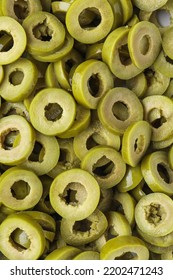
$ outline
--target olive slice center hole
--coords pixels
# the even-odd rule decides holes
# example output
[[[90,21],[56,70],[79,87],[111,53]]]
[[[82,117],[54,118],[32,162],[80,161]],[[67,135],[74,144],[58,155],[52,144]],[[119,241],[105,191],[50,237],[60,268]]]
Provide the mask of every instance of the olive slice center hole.
[[[109,176],[112,172],[115,165],[114,165],[113,161],[109,159],[105,156],[102,157],[94,164],[92,168],[92,172],[96,175],[100,177],[104,177]]]
[[[18,136],[19,138],[20,136],[19,130],[15,129],[9,129],[6,131],[2,134],[1,133],[0,139],[0,143],[2,146],[4,150],[12,150],[10,149],[14,148],[14,144]],[[16,144],[15,146],[17,146]]]
[[[102,19],[101,16],[101,15],[98,9],[94,7],[89,7],[91,8],[87,8],[82,11],[79,16],[78,19],[79,24],[82,29],[91,30],[94,28],[95,28],[100,24]]]
[[[45,117],[46,117],[48,121],[50,121],[54,122],[58,120],[62,117],[63,111],[62,107],[57,103],[49,103],[46,107],[45,105],[44,111],[45,109]]]
[[[41,157],[41,154],[44,154],[45,150],[41,143],[40,143],[37,141],[35,141],[34,147],[32,152],[29,157],[28,160],[34,162],[41,162],[43,161],[43,157]]]
[[[166,27],[170,26],[171,22],[171,16],[169,11],[163,9],[159,9],[161,10],[156,11],[156,18],[158,22],[161,27]]]
[[[48,25],[47,20],[47,19],[44,20],[33,28],[33,35],[34,35],[36,39],[43,41],[50,41],[52,39],[53,29],[52,31]]]
[[[11,36],[12,35],[4,31],[0,31],[0,52],[7,52],[13,47],[14,43],[13,37]]]
[[[170,180],[171,182],[170,178],[167,168],[162,164],[161,163],[157,165],[157,170],[160,176],[165,182],[166,183],[168,184],[171,183]]]
[[[30,187],[27,182],[23,181],[24,180],[20,180],[18,181],[17,181],[12,185],[11,190],[12,196],[18,200],[22,200],[29,195],[30,191]]]
[[[88,89],[91,95],[96,98],[100,96],[101,92],[101,81],[99,77],[99,74],[94,74],[89,78],[88,83]]]
[[[134,151],[136,154],[140,154],[144,149],[145,139],[144,135],[140,135],[138,136],[140,137],[136,138],[134,146]]]
[[[23,251],[29,248],[31,243],[31,242],[27,234],[26,233],[26,232],[19,228],[17,228],[11,233],[10,237],[10,241],[15,248],[19,251]]]
[[[85,188],[81,183],[77,182],[72,182],[68,184],[64,190],[63,194],[61,194],[59,195],[62,200],[68,205],[77,206],[81,204],[86,200],[87,196],[87,192]]]
[[[14,86],[20,85],[22,82],[24,78],[24,73],[20,70],[16,69],[16,70],[11,73],[10,72],[9,78],[9,82]]]
[[[128,65],[132,64],[132,63],[129,52],[128,47],[128,45],[126,44],[118,48],[119,58],[121,62],[124,66],[128,66]]]
[[[73,231],[76,232],[80,232],[78,231],[82,232],[86,232],[90,231],[92,223],[92,222],[87,219],[84,219],[80,221],[76,221],[73,226]]]
[[[15,0],[14,3],[14,12],[17,18],[21,20],[25,19],[28,15],[29,13],[28,2],[25,0]]]
[[[140,52],[142,55],[146,55],[149,51],[150,50],[151,40],[150,36],[146,35],[144,35],[141,39],[139,43],[139,46]]]
[[[68,162],[67,161],[68,150],[63,148],[60,148],[60,151],[59,162],[64,163]]]
[[[148,116],[149,120],[150,124],[151,122],[152,127],[157,129],[158,128],[162,126],[167,120],[166,119],[163,115],[163,114],[162,110],[155,108],[153,108],[150,112]]]
[[[137,259],[137,254],[135,252],[131,252],[130,251],[126,252],[119,256],[113,259],[116,260],[133,260]]]
[[[151,203],[150,205],[144,206],[145,213],[146,219],[147,221],[155,226],[157,226],[162,220],[164,212],[163,211],[161,208],[161,205],[156,203]]]
[[[115,117],[119,120],[122,121],[126,121],[129,117],[129,112],[128,107],[125,103],[121,101],[116,101],[118,102],[115,102],[112,108],[112,112]]]

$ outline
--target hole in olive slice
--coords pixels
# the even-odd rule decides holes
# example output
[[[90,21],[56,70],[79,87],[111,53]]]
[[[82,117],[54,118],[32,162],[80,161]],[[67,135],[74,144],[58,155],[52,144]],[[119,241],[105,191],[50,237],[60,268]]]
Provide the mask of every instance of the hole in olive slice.
[[[157,170],[160,176],[165,182],[169,184],[170,182],[171,184],[170,180],[171,182],[170,178],[167,168],[161,163],[160,162],[157,166]]]
[[[135,252],[129,252],[131,251],[124,253],[118,257],[114,258],[114,260],[131,260],[136,259],[137,255]]]
[[[12,196],[18,200],[22,200],[26,198],[25,197],[29,195],[30,191],[30,187],[27,182],[23,181],[24,180],[20,180],[16,182],[11,186],[11,190]]]
[[[62,163],[66,163],[67,161],[67,154],[69,153],[67,149],[61,148],[60,149],[60,153],[59,160],[58,161]]]
[[[19,251],[23,251],[29,248],[31,243],[31,242],[27,234],[26,233],[26,232],[19,228],[16,228],[11,234],[9,240],[10,242],[13,246],[14,247]]]
[[[17,86],[15,85],[20,85],[22,82],[24,77],[24,73],[20,70],[16,69],[16,70],[11,73],[10,73],[9,77],[9,81],[12,85]]]
[[[71,58],[72,59],[68,59],[66,62],[65,60],[65,69],[68,74],[69,74],[71,69],[75,64],[76,62]]]
[[[148,186],[146,182],[144,182],[144,184],[142,188],[143,192],[146,194],[150,194],[152,192],[150,188]]]
[[[170,57],[166,56],[165,57],[166,61],[172,65],[173,65],[173,61]]]
[[[165,27],[170,26],[171,22],[171,16],[169,11],[162,9],[158,9],[160,10],[156,11],[156,18],[158,23],[161,27]]]
[[[158,128],[162,126],[162,124],[166,122],[166,118],[163,116],[161,116],[161,117],[154,120],[151,124],[154,128]]]
[[[43,157],[41,160],[40,155],[41,150],[43,153],[44,149],[44,148],[41,143],[40,143],[36,141],[35,142],[34,147],[32,152],[29,157],[28,160],[34,162],[41,162],[43,161]]]
[[[140,137],[136,138],[134,146],[134,150],[136,154],[140,154],[144,149],[145,139],[144,135],[140,135],[138,136]]]
[[[8,129],[8,130],[3,132],[0,137],[0,142],[2,146],[3,149],[5,150],[9,150],[13,148],[13,145],[17,136],[20,135],[19,132],[20,131],[14,128],[10,128],[12,129]]]
[[[13,38],[10,33],[8,33],[5,31],[0,31],[0,52],[7,52],[13,47],[14,43]],[[5,43],[2,42],[6,41],[5,42]]]
[[[53,30],[50,29],[47,22],[47,19],[44,20],[44,21],[36,25],[33,29],[33,35],[34,35],[36,39],[43,41],[50,41],[52,38]]]
[[[110,208],[114,211],[116,211],[124,215],[125,214],[124,209],[122,203],[121,204],[118,200],[114,200],[112,204],[112,208]]]
[[[101,88],[101,80],[99,78],[99,74],[94,74],[89,78],[88,83],[88,89],[90,93],[93,97],[99,97],[101,92],[100,90]]]
[[[128,45],[126,44],[118,48],[119,58],[122,64],[126,66],[131,65],[129,64],[133,64],[132,63],[129,52],[128,47]]]
[[[80,221],[76,221],[73,226],[73,231],[78,232],[76,231],[85,232],[90,231],[92,223],[92,222],[87,219],[84,219]]]
[[[98,9],[94,7],[90,7],[92,8],[87,8],[82,11],[79,16],[78,19],[79,24],[81,28],[86,29],[92,29],[98,26],[101,22],[101,15]]]
[[[118,120],[123,121],[127,120],[129,117],[129,113],[127,105],[124,102],[118,101],[116,102],[115,102],[112,108],[113,115],[118,119]]]
[[[59,195],[62,200],[68,205],[77,206],[81,204],[86,200],[87,196],[87,192],[85,188],[81,183],[77,182],[72,182],[67,185],[67,186],[64,190],[63,194],[61,194]]]
[[[155,225],[155,226],[159,224],[162,220],[162,215],[163,217],[164,212],[160,204],[156,203],[151,203],[150,205],[144,206],[146,220],[150,223]]]
[[[62,117],[63,111],[62,107],[57,103],[49,103],[46,107],[45,105],[44,111],[45,109],[45,117],[46,117],[48,121],[50,121],[54,122],[58,120]]]
[[[26,18],[28,15],[29,14],[28,3],[26,0],[15,0],[14,3],[14,12],[18,19],[22,19],[21,20]]]
[[[141,38],[139,48],[142,55],[146,55],[148,52],[150,48],[151,38],[147,35],[145,35]]]
[[[114,167],[114,163],[109,159],[105,156],[102,157],[94,164],[92,168],[92,172],[96,175],[101,177],[105,177],[111,174],[112,171]]]

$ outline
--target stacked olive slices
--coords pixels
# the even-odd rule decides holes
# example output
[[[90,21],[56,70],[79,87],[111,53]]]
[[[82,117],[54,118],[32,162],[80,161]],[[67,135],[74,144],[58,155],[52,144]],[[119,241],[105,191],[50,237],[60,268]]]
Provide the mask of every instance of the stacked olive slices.
[[[0,0],[0,94],[1,98],[0,119],[0,259],[49,260],[100,260],[113,260],[130,259],[134,260],[173,259],[173,253],[173,121],[173,62],[173,0],[148,1],[138,0],[67,0],[60,1],[41,0]]]

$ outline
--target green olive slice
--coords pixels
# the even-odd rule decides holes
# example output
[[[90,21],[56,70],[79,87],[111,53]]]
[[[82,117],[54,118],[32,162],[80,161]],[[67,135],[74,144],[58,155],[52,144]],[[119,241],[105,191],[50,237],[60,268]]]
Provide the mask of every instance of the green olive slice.
[[[66,25],[67,29],[73,38],[74,38],[78,41],[86,44],[90,44],[95,43],[105,38],[110,31],[112,27],[114,21],[114,17],[112,9],[108,1],[104,0],[100,1],[101,0],[88,0],[87,2],[84,0],[75,0],[70,6],[66,14]],[[86,18],[90,18],[91,17],[90,21],[86,20]],[[85,14],[84,20],[83,18],[83,14]],[[106,15],[109,14],[109,17]]]
[[[122,25],[125,25],[130,18],[132,17],[133,13],[133,6],[131,1],[127,0],[121,0],[119,1],[122,9],[123,20]]]
[[[99,252],[93,251],[85,251],[83,252],[82,252],[77,255],[72,259],[74,260],[100,260],[100,256]]]
[[[131,28],[128,35],[128,44],[130,56],[133,62],[138,68],[143,69],[150,67],[154,62],[159,54],[161,49],[161,36],[159,30],[154,24],[147,21],[142,21],[131,27]]]
[[[11,165],[19,164],[26,160],[27,158],[30,154],[31,153],[34,146],[35,137],[35,133],[32,127],[31,126],[24,117],[16,115],[10,115],[12,116],[7,116],[0,119],[0,162],[4,164]],[[15,136],[20,135],[20,141],[15,147],[6,145],[6,140],[8,144],[8,137],[9,137],[11,133],[15,133],[17,135]]]
[[[154,64],[155,69],[157,70],[164,75],[169,78],[173,78],[173,69],[172,60],[165,54],[163,50],[162,50],[155,61]]]
[[[69,3],[62,1],[55,1],[51,3],[52,13],[63,23],[65,23],[65,19],[67,11],[70,6],[70,3]]]
[[[129,191],[133,189],[141,182],[143,178],[140,165],[134,166],[136,167],[132,167],[128,165],[126,167],[126,172],[122,180],[118,183],[117,188],[120,192],[125,192]]]
[[[23,213],[15,213],[17,214],[12,214],[7,217],[2,223],[0,226],[0,250],[8,259],[13,260],[34,260],[39,259],[39,258],[42,254],[45,248],[45,240],[44,236],[43,231],[40,225],[27,215]],[[28,248],[21,247],[20,244],[16,243],[13,239],[13,235],[17,229],[22,231],[26,234],[30,244]]]
[[[173,193],[173,169],[172,171],[170,164],[169,166],[168,156],[166,152],[164,151],[155,151],[145,156],[142,161],[141,166],[142,173],[146,182],[151,190],[154,192],[162,192],[168,195],[172,195]]]
[[[122,8],[122,4],[121,1],[117,0],[108,0],[109,4],[111,5],[114,16],[114,20],[113,24],[112,29],[113,30],[117,28],[123,24],[124,17]]]
[[[86,50],[85,57],[87,59],[94,59],[101,60],[102,58],[102,53],[103,43],[94,43],[96,44],[88,45]]]
[[[169,97],[161,95],[152,95],[144,98],[142,101],[143,106],[144,110],[144,120],[150,123],[152,127],[152,131],[151,140],[154,141],[160,141],[164,140],[173,134],[173,129],[171,125],[173,118],[172,109],[173,111],[173,105],[172,101]]]
[[[21,25],[14,19],[10,17],[6,16],[1,16],[0,19],[0,32],[2,32],[2,34],[9,34],[12,38],[12,42],[13,42],[12,46],[10,45],[9,49],[1,51],[0,54],[0,65],[4,65],[9,64],[13,62],[19,58],[23,53],[26,47],[27,40],[25,31]]]
[[[148,186],[145,180],[144,181],[144,177],[135,188],[130,191],[131,195],[133,196],[136,201],[138,201],[144,196],[149,193],[152,193],[152,191]]]
[[[32,171],[23,169],[17,167],[13,167],[5,171],[2,176],[1,174],[0,183],[0,195],[2,203],[6,206],[14,210],[24,210],[29,209],[35,206],[39,201],[42,195],[43,189],[41,181],[39,179]]]
[[[132,234],[132,232],[131,227],[129,223],[124,215],[116,211],[109,211],[106,213],[106,217],[108,222],[108,227],[106,231],[106,233],[107,239],[109,239],[118,236],[131,236]]]
[[[100,194],[100,189],[98,184],[94,177],[91,174],[84,170],[76,168],[69,170],[63,172],[56,177],[52,183],[50,189],[50,201],[52,206],[58,214],[67,219],[77,220],[81,220],[87,218],[96,208],[99,202]]]
[[[145,121],[141,120],[130,125],[128,127],[125,131],[123,135],[122,142],[122,146],[121,151],[123,159],[126,163],[133,167],[137,166],[140,161],[145,154],[149,146],[151,138],[152,130],[152,129],[149,123]]]
[[[141,0],[133,0],[133,4],[141,10],[148,11],[146,12],[151,12],[156,10],[160,8],[166,4],[167,0],[162,0],[158,1],[152,0],[149,2],[148,2]]]
[[[89,59],[81,63],[76,69],[73,75],[72,82],[72,91],[75,98],[77,102],[87,108],[93,109],[97,109],[96,108],[100,99],[105,95],[107,91],[113,87],[113,77],[109,69],[105,63],[104,62],[93,59]]]
[[[76,104],[73,98],[69,93],[62,89],[54,88],[47,88],[40,91],[33,99],[30,106],[29,110],[31,122],[34,127],[40,132],[46,135],[53,136],[61,133],[65,131],[73,124],[76,114]]]
[[[172,44],[173,28],[173,27],[170,27],[169,29],[164,32],[162,39],[162,46],[165,53],[170,59],[173,59]]]
[[[134,93],[130,90],[126,88],[120,87],[110,89],[107,93],[100,101],[97,108],[98,114],[100,120],[106,127],[108,129],[114,133],[117,133],[122,135],[129,125],[137,121],[139,121],[143,119],[143,108],[141,103],[135,93]]]
[[[87,171],[94,176],[98,183],[101,188],[110,188],[116,185],[121,181],[125,174],[126,170],[126,166],[121,156],[121,154],[111,147],[104,146],[100,145],[97,146],[92,148],[91,148],[82,160],[81,164],[81,168]]]
[[[140,74],[128,80],[126,80],[126,84],[127,88],[128,88],[136,94],[139,98],[143,97],[143,96],[147,90],[148,89],[147,80],[144,74],[145,73],[140,73]]]
[[[111,71],[114,75],[120,79],[127,80],[134,77],[140,73],[142,72],[142,70],[135,66],[130,57],[128,46],[128,37],[129,31],[130,29],[124,26],[118,28],[114,30],[108,35],[103,44],[102,53],[102,59],[109,67]]]
[[[28,121],[30,121],[29,113],[23,102],[6,102],[8,101],[2,103],[4,104],[1,105],[0,112],[0,118],[2,118],[6,116],[13,115],[19,115],[23,117]]]
[[[140,239],[134,236],[118,236],[107,241],[105,245],[102,248],[100,254],[100,259],[103,260],[148,260],[149,258],[149,252],[144,242]]]
[[[65,246],[61,248],[59,248],[54,250],[46,256],[45,260],[71,260],[77,255],[81,252],[81,250],[75,247],[71,246]]]
[[[25,58],[19,58],[19,59],[12,63],[4,66],[4,77],[2,82],[0,85],[0,93],[3,98],[7,101],[14,102],[18,102],[24,100],[24,98],[26,98],[31,94],[35,87],[37,82],[38,76],[38,71],[36,67],[32,62]]]
[[[101,211],[97,209],[96,211],[95,211],[85,219],[79,221],[64,219],[64,217],[61,221],[61,225],[60,229],[62,237],[65,241],[68,244],[74,246],[78,246],[86,244],[91,242],[95,240],[101,236],[105,231],[108,225],[108,223],[106,217]]]
[[[54,68],[54,64],[53,63],[49,63],[49,65],[47,67],[45,74],[45,84],[48,88],[57,87],[55,88],[60,88],[60,85],[55,74]],[[44,88],[40,88],[40,90],[42,89]]]
[[[165,194],[161,193],[157,192],[159,193],[152,193],[145,196],[140,199],[136,205],[135,210],[135,220],[137,225],[141,231],[155,237],[159,237],[168,234],[173,231],[173,222],[171,218],[171,214],[173,210],[173,202],[171,198]]]

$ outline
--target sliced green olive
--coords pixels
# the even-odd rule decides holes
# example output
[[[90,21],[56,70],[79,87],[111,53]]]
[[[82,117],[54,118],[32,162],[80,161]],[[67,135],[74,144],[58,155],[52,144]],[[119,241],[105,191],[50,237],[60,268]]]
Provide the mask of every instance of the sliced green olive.
[[[107,64],[114,75],[120,79],[127,80],[134,77],[140,73],[142,72],[142,70],[135,66],[130,57],[128,46],[128,37],[129,31],[130,29],[124,26],[118,28],[114,30],[108,35],[103,44],[102,53],[102,60]]]
[[[154,237],[158,237],[167,235],[168,234],[173,231],[173,222],[171,218],[171,214],[173,210],[173,202],[171,198],[165,194],[161,193],[151,193],[141,198],[136,205],[135,210],[135,219],[136,223],[140,230]]]
[[[130,192],[132,196],[133,196],[136,201],[138,201],[144,196],[149,193],[152,193],[152,191],[148,186],[145,180],[143,178],[138,185],[133,189]]]
[[[124,16],[122,8],[122,4],[121,1],[117,0],[108,0],[109,4],[111,5],[114,16],[114,20],[113,24],[112,29],[113,30],[117,28],[122,25],[124,20]]]
[[[31,153],[34,146],[35,137],[35,133],[32,127],[31,126],[24,117],[17,115],[10,115],[12,116],[7,116],[0,119],[0,161],[2,164],[13,165],[22,163],[30,154]],[[20,134],[20,139],[19,143],[15,147],[6,145],[6,140],[8,144],[8,136],[9,138],[11,133],[15,133],[16,137]]]
[[[113,194],[113,189],[111,188],[105,189],[101,188],[100,191],[100,200],[98,205],[97,208],[104,213],[105,213],[111,209],[112,200]]]
[[[121,154],[111,147],[104,146],[100,145],[97,146],[92,148],[91,148],[82,160],[81,164],[81,168],[87,171],[94,176],[98,183],[101,188],[110,188],[116,185],[121,181],[125,174],[126,170],[126,166],[121,156]]]
[[[141,120],[141,121],[136,122],[128,126],[123,135],[122,142],[122,146],[121,151],[123,159],[126,163],[133,167],[137,166],[140,161],[145,154],[149,146],[151,138],[152,130],[151,126],[145,121]]]
[[[168,160],[168,156],[166,152],[164,151],[156,151],[149,154],[144,157],[141,163],[141,170],[144,178],[146,182],[150,189],[154,192],[162,192],[168,195],[172,195],[173,193],[173,170],[172,170]]]
[[[12,214],[7,217],[2,223],[0,226],[0,250],[8,259],[13,260],[34,260],[39,259],[39,258],[42,254],[45,248],[45,240],[42,228],[39,224],[27,215],[23,213],[15,213],[17,214]],[[28,242],[30,243],[28,248],[26,248],[17,243],[13,239],[13,233],[14,235],[16,230],[20,230],[20,231],[24,232],[29,240]]]
[[[93,251],[85,251],[83,252],[82,252],[77,255],[72,259],[74,260],[100,260],[100,256],[99,252]]]
[[[50,201],[52,206],[58,214],[67,219],[76,220],[81,220],[87,218],[96,208],[99,202],[100,194],[100,189],[98,184],[94,177],[91,174],[84,170],[76,168],[69,170],[63,172],[56,177],[52,183],[50,189]]]
[[[0,19],[0,31],[2,34],[9,34],[12,39],[12,44],[6,49],[2,49],[4,50],[0,52],[0,65],[4,65],[9,64],[13,62],[19,58],[23,53],[26,47],[27,40],[25,31],[23,27],[14,19],[10,17],[6,16],[1,16]]]
[[[61,229],[61,234],[66,243],[73,246],[78,246],[86,244],[91,242],[95,240],[101,236],[105,231],[108,225],[108,223],[106,217],[101,211],[97,209],[96,211],[95,211],[85,219],[79,221],[64,219],[61,220],[61,224],[60,231]]]
[[[104,62],[93,59],[90,59],[85,61],[78,66],[75,71],[73,76],[72,83],[72,91],[74,96],[78,103],[82,105],[87,108],[93,109],[97,109],[96,108],[100,99],[105,95],[107,91],[113,87],[114,83],[112,74],[107,66]]]
[[[19,58],[19,59],[12,63],[4,66],[4,77],[2,82],[0,86],[0,93],[3,98],[7,101],[14,102],[18,102],[23,100],[29,96],[34,89],[36,85],[38,77],[38,71],[36,67],[32,62],[25,58]]]
[[[141,171],[140,165],[134,166],[136,167],[132,167],[128,165],[126,167],[126,172],[122,180],[118,183],[117,188],[120,192],[125,192],[129,191],[133,189],[142,181],[143,177]]]
[[[28,121],[30,121],[29,113],[27,109],[23,103],[24,102],[3,102],[2,106],[1,104],[0,113],[0,118],[2,118],[6,116],[13,115],[18,115],[22,116]]]
[[[136,94],[139,98],[143,97],[143,96],[147,90],[148,86],[147,88],[147,80],[144,74],[145,73],[140,73],[139,75],[135,76],[135,77],[128,80],[126,80],[126,84],[127,88],[128,88]]]
[[[164,75],[169,78],[173,78],[173,64],[171,59],[167,56],[166,55],[163,50],[162,50],[155,61],[154,64],[155,69],[157,70]]]
[[[173,128],[171,124],[173,119],[173,113],[172,115],[173,105],[172,101],[169,97],[161,95],[152,95],[144,98],[142,101],[143,106],[144,110],[144,120],[150,123],[152,128],[152,132],[151,139],[153,141],[160,141],[164,140],[170,136],[171,136],[173,132]]]
[[[161,260],[173,260],[173,249],[170,249],[168,252],[164,253],[161,254]]]
[[[94,59],[101,60],[102,58],[102,53],[103,43],[94,43],[96,44],[89,45],[87,46],[86,53],[85,55],[86,59]]]
[[[46,86],[51,88],[53,87],[60,88],[60,85],[56,77],[54,69],[54,65],[53,63],[49,63],[49,64],[46,70],[45,75],[45,84]]]
[[[133,0],[133,4],[141,10],[142,10],[146,11],[151,12],[160,8],[165,5],[165,4],[167,1],[168,0],[164,0],[158,1],[152,0],[149,2],[148,2],[141,0]]]
[[[132,231],[129,223],[124,215],[116,211],[108,211],[106,214],[107,219],[108,223],[108,227],[106,231],[107,239],[107,240],[117,236],[128,236],[132,235]]]
[[[1,174],[0,183],[0,194],[2,203],[6,206],[14,210],[24,210],[29,209],[35,206],[41,198],[43,190],[42,184],[38,177],[31,171],[15,167],[13,167],[5,171],[2,176]]]
[[[74,38],[78,41],[86,44],[90,44],[95,43],[105,38],[110,31],[112,27],[114,20],[114,15],[111,6],[108,1],[104,0],[101,1],[97,0],[90,0],[86,2],[85,0],[74,0],[71,4],[66,14],[66,25],[67,29],[73,38]],[[91,18],[91,20],[86,20],[86,18]],[[109,17],[106,15],[109,14]]]
[[[132,17],[133,13],[133,6],[131,1],[127,0],[121,0],[119,1],[122,9],[123,20],[122,25],[125,25],[130,18]]]
[[[61,133],[65,131],[73,124],[76,114],[76,104],[73,98],[69,93],[62,89],[54,88],[47,88],[40,91],[34,98],[31,103],[29,110],[31,122],[34,127],[40,132],[46,135],[53,136]]]
[[[51,253],[46,256],[45,260],[71,260],[77,255],[81,252],[81,250],[75,247],[71,246],[64,246],[64,247],[53,250]]]
[[[114,133],[121,134],[123,134],[129,125],[135,122],[139,121],[143,119],[143,108],[141,103],[135,93],[134,93],[130,90],[126,88],[120,87],[110,89],[107,93],[100,101],[97,108],[98,114],[100,120],[106,127],[108,129]]]
[[[144,242],[140,239],[134,236],[118,236],[107,241],[107,242],[102,248],[100,254],[100,259],[103,260],[148,260],[149,258],[149,252]]]
[[[62,1],[55,1],[51,3],[52,13],[63,23],[65,23],[65,19],[67,11],[70,6],[70,3],[69,3]]]

